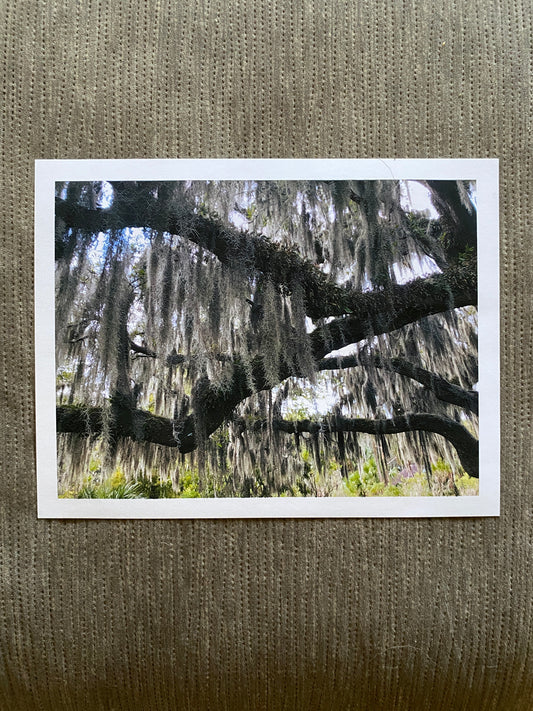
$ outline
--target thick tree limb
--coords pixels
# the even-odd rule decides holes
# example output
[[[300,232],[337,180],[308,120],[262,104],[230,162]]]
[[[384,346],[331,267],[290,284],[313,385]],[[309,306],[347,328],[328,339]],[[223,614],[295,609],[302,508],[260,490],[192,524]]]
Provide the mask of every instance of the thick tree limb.
[[[476,211],[472,205],[470,210],[462,201],[456,181],[442,180],[430,180],[425,182],[430,191],[433,204],[439,213],[441,222],[446,231],[447,237],[445,237],[443,246],[446,252],[447,257],[450,262],[457,262],[462,255],[474,255],[477,251],[477,220]]]
[[[129,339],[130,350],[131,350],[135,353],[149,357],[156,358],[158,354],[154,351],[133,341],[132,339]]]
[[[384,291],[358,293],[358,312],[347,317],[335,319],[330,323],[316,329],[310,336],[313,355],[317,362],[330,352],[368,337],[369,331],[375,335],[393,330],[429,314],[451,308],[449,283],[455,286],[459,302],[455,305],[465,305],[461,297],[470,294],[469,264],[461,268],[451,269],[449,274],[441,274],[394,287],[390,295]],[[272,385],[265,371],[264,355],[255,356],[248,368],[238,358],[234,362],[232,375],[223,388],[213,386],[206,378],[198,382],[192,395],[193,410],[198,414],[195,419],[191,414],[183,424],[184,435],[180,444],[180,451],[185,452],[191,451],[197,447],[199,436],[207,436],[216,430],[224,420],[228,418],[238,404],[255,392],[271,389]],[[297,365],[285,362],[280,365],[279,382],[291,376],[302,376]],[[151,423],[137,422],[142,435],[143,428]],[[201,425],[201,435],[195,429],[199,421]],[[249,367],[252,374],[253,390],[250,385]]]
[[[417,381],[432,391],[437,398],[441,400],[478,414],[478,392],[471,390],[466,390],[433,373],[418,366],[405,359],[395,357],[389,358],[384,358],[378,355],[354,355],[338,358],[324,358],[317,363],[317,370],[332,370],[369,365],[394,372]]]
[[[329,357],[318,360],[316,365],[317,371],[336,370],[357,367],[365,367],[370,366],[390,371],[417,381],[433,392],[436,398],[471,412],[477,415],[479,410],[478,403],[478,393],[473,390],[467,390],[456,385],[444,378],[421,367],[405,359],[397,357],[385,358],[379,355],[358,354],[336,358]],[[171,366],[180,364],[186,361],[187,357],[181,354],[172,354],[167,356],[166,363]],[[264,378],[262,372],[262,358],[258,358],[254,363],[255,371],[258,376],[258,382],[260,386]],[[157,354],[134,343],[131,349],[157,358]],[[230,356],[219,354],[218,359],[227,362],[232,360]],[[295,370],[295,371],[283,376],[305,377]]]
[[[430,432],[443,436],[455,447],[462,465],[469,475],[479,479],[478,446],[478,440],[470,434],[466,428],[451,419],[427,413],[413,413],[390,419],[379,420],[338,418],[326,421],[318,422],[307,420],[294,421],[276,420],[273,425],[281,431],[293,434],[305,432],[315,433],[320,432],[359,432],[376,435],[394,434],[412,431],[423,431]]]
[[[84,436],[98,436],[105,431],[113,438],[130,438],[135,441],[149,442],[170,447],[178,447],[180,441],[184,444],[178,448],[185,453],[195,448],[190,446],[188,440],[195,437],[190,427],[183,428],[178,442],[175,436],[175,430],[173,421],[167,418],[157,416],[145,411],[128,407],[126,405],[106,407],[87,407],[76,405],[61,405],[56,408],[56,426],[58,432],[67,433],[74,433]]]
[[[446,272],[415,280],[402,285],[394,285],[389,289],[363,292],[353,295],[353,313],[348,316],[335,319],[329,323],[316,329],[311,335],[315,357],[322,358],[328,353],[372,336],[390,332],[424,317],[459,307],[475,304],[477,297],[477,278],[475,261],[470,261],[462,266],[449,268]]]
[[[129,408],[125,405],[110,408],[96,407],[87,408],[75,405],[63,405],[56,408],[57,431],[64,433],[75,433],[86,436],[101,434],[104,430],[104,420],[107,420],[107,430],[110,436],[116,438],[130,438],[136,441],[147,442],[176,448],[183,453],[189,452],[196,447],[195,434],[191,415],[187,418],[179,429],[179,437],[177,437],[175,423],[170,419],[157,416],[145,411]],[[278,430],[289,433],[348,432],[361,432],[374,435],[393,434],[410,431],[426,431],[441,435],[451,442],[457,451],[461,464],[471,477],[479,477],[478,452],[478,442],[462,425],[448,418],[426,413],[416,413],[390,419],[379,420],[338,418],[322,422],[306,420],[297,421],[275,420],[274,425]]]
[[[418,279],[403,285],[396,285],[389,291],[374,291],[352,294],[354,308],[354,313],[343,318],[338,318],[323,326],[316,328],[310,335],[313,357],[320,362],[330,352],[360,341],[372,336],[390,332],[426,316],[469,304],[476,295],[471,283],[476,281],[475,265],[468,264],[458,268],[450,268],[447,272],[422,279]],[[429,386],[431,374],[416,370],[416,366],[406,363],[403,367],[397,359],[392,359],[393,369],[399,372],[398,368],[402,367],[402,373]],[[257,390],[265,389],[266,378],[262,366],[263,357],[259,356],[253,362],[253,370],[257,385]],[[293,375],[301,375],[295,366],[291,369],[285,364],[280,375],[280,381]],[[387,367],[389,361],[383,360],[381,365],[374,361],[375,367]],[[176,364],[184,361],[184,356],[174,356]],[[473,409],[476,396],[471,396],[469,409]],[[170,356],[169,364],[175,363]],[[443,382],[442,393],[446,390]],[[325,369],[321,364],[318,369]]]
[[[313,355],[317,362],[329,352],[366,338],[369,320],[373,323],[374,335],[392,330],[430,313],[436,312],[446,306],[449,295],[443,282],[445,274],[395,287],[394,293],[397,299],[396,312],[391,314],[392,307],[384,292],[367,292],[361,294],[362,316],[354,314],[342,319],[336,319],[328,325],[316,329],[310,336]],[[257,355],[247,367],[238,359],[234,359],[232,375],[223,388],[213,386],[206,378],[198,382],[192,395],[193,407],[206,435],[211,434],[229,417],[237,405],[255,392],[272,389],[272,383],[266,373],[263,355]],[[289,377],[302,375],[296,363],[282,362],[280,366],[279,382]],[[196,436],[187,439],[189,444],[197,446]],[[460,289],[462,282],[461,277],[454,271]],[[187,424],[194,433],[194,418]],[[250,384],[249,369],[252,375],[253,389]],[[371,311],[372,306],[377,310],[374,315]],[[428,287],[427,280],[432,282]]]
[[[377,329],[383,328],[393,307],[404,305],[405,287],[411,285],[393,285],[390,289],[368,293],[347,289],[334,283],[310,261],[302,259],[298,252],[272,242],[263,236],[243,232],[193,212],[178,216],[170,208],[163,209],[156,199],[131,200],[123,201],[118,196],[110,209],[89,209],[60,199],[56,199],[56,219],[60,219],[66,228],[95,233],[112,229],[119,230],[129,227],[150,228],[181,236],[210,251],[224,264],[231,266],[241,263],[248,269],[255,269],[290,289],[298,284],[303,289],[307,315],[313,319],[354,314],[360,319],[366,319],[367,325]],[[428,311],[423,316],[456,307],[475,304],[477,300],[477,276],[474,264],[450,269],[444,274],[414,281],[421,297],[430,296]],[[60,239],[56,244],[56,257],[61,257],[63,247]],[[371,313],[375,313],[369,324],[368,319]]]

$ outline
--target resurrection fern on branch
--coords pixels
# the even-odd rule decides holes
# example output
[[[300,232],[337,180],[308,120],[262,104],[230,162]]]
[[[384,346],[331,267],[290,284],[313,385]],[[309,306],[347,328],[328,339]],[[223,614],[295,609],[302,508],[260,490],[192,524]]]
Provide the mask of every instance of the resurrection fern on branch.
[[[433,472],[438,462],[446,462],[452,477],[478,477],[477,432],[477,301],[475,184],[434,180],[422,184],[426,205],[416,210],[410,195],[415,186],[407,181],[286,181],[72,182],[56,184],[56,324],[58,480],[59,492],[80,490],[94,460],[100,463],[93,482],[105,482],[118,465],[128,481],[172,480],[176,496],[183,490],[185,472],[198,471],[197,492],[210,496],[346,495],[349,479],[372,456],[383,485],[375,490],[391,492],[393,472],[416,471],[427,476],[428,492],[441,493]],[[309,464],[301,456],[305,449],[322,484],[298,486]],[[455,483],[445,491],[460,493]]]

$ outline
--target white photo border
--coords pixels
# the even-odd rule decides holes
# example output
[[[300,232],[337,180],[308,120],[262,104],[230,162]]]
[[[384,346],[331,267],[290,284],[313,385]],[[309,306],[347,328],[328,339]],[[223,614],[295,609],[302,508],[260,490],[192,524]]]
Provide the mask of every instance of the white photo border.
[[[35,342],[36,442],[38,518],[72,519],[313,518],[368,518],[500,516],[500,396],[499,341],[499,244],[498,159],[137,159],[130,160],[35,160]],[[480,401],[479,434],[480,478],[478,496],[448,497],[343,497],[319,498],[306,497],[187,499],[59,499],[57,491],[57,467],[55,403],[54,195],[56,181],[137,180],[235,180],[240,179],[287,180],[308,179],[362,180],[401,179],[475,180],[477,193],[479,361],[479,393]]]

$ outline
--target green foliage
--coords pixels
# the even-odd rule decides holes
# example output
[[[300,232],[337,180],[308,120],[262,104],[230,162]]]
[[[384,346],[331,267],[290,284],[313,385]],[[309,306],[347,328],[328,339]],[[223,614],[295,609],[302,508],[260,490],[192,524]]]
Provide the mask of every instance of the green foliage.
[[[199,489],[199,479],[198,470],[187,469],[185,472],[180,475],[177,496],[180,498],[198,498],[202,496]]]
[[[228,496],[227,488],[231,480],[231,475],[229,471],[222,475],[215,476],[207,465],[201,475],[198,467],[187,467],[179,471],[178,482],[174,495],[178,498],[214,498],[222,496]]]
[[[345,495],[352,496],[403,496],[410,497],[433,496],[470,495],[479,495],[479,480],[471,477],[463,472],[461,477],[454,479],[452,468],[448,463],[441,459],[432,465],[431,479],[429,483],[425,472],[417,472],[395,484],[385,485],[379,478],[377,466],[374,457],[370,456],[366,460],[362,468],[362,474],[357,471],[350,474],[344,482]],[[398,468],[389,472],[390,478],[398,474]]]
[[[91,474],[87,477],[78,491],[69,490],[61,494],[59,498],[97,498],[126,499],[139,498],[149,499],[164,498],[172,498],[176,496],[170,479],[159,479],[155,473],[150,477],[142,477],[136,480],[127,480],[121,469],[117,468],[111,477],[99,482]],[[99,462],[91,459],[91,471],[99,472]]]
[[[101,470],[101,462],[99,458],[93,456],[90,460],[89,465],[89,471],[92,473],[90,474],[97,473]]]
[[[358,471],[354,471],[344,483],[345,490],[345,495],[350,496],[365,496],[365,491]]]
[[[286,488],[283,492],[284,495],[300,496],[324,497],[337,496],[342,495],[342,478],[340,464],[334,459],[330,459],[327,463],[322,472],[318,471],[312,465],[312,456],[310,450],[303,448],[300,455],[304,465],[302,473],[296,479],[294,486]]]
[[[473,478],[475,477],[470,477],[467,473],[463,473],[461,477],[457,478],[455,482],[460,495],[465,496],[479,495],[479,479]]]
[[[422,496],[431,496],[454,495],[456,492],[453,486],[452,468],[442,459],[432,466],[432,486],[430,487],[425,473],[419,472],[394,484],[386,484],[380,480],[377,466],[374,456],[370,455],[364,462],[361,474],[357,470],[350,474],[344,482],[346,496],[405,496],[409,497]],[[468,490],[473,491],[475,486],[471,481],[477,481],[467,477],[468,481],[464,482],[463,491],[458,491],[461,495]],[[398,475],[398,467],[389,471],[389,479]]]
[[[362,472],[356,471],[352,473],[344,483],[346,491],[345,495],[354,496],[369,496],[392,495],[399,495],[398,491],[396,487],[386,487],[384,483],[380,481],[377,465],[374,456],[370,455],[365,461],[362,468]],[[394,490],[394,493],[385,493],[385,489]]]
[[[446,461],[438,460],[432,467],[431,487],[424,472],[419,472],[394,484],[385,484],[380,478],[376,461],[373,455],[367,455],[361,470],[353,470],[353,462],[347,463],[352,469],[346,478],[342,477],[340,464],[331,457],[319,472],[314,465],[313,456],[309,449],[302,448],[300,455],[303,467],[293,484],[285,483],[274,487],[270,477],[265,475],[259,468],[255,468],[252,475],[244,479],[239,491],[230,495],[245,497],[316,497],[347,496],[351,497],[402,496],[413,497],[426,496],[467,495],[474,496],[479,494],[479,480],[471,477],[464,472],[454,480],[451,467]],[[232,481],[232,474],[229,470],[224,477],[214,477],[207,467],[201,479],[197,467],[188,467],[180,471],[176,487],[170,478],[161,478],[155,470],[151,476],[144,476],[128,481],[123,471],[118,467],[108,479],[100,480],[101,462],[96,456],[90,459],[88,475],[78,490],[71,489],[60,494],[60,498],[158,499],[163,498],[211,498],[228,495]],[[395,467],[388,473],[391,480],[399,471]],[[220,445],[224,447],[225,439],[222,435]]]
[[[312,458],[311,453],[307,448],[303,448],[301,451],[301,458],[304,463],[306,466],[310,466],[310,465]]]
[[[74,379],[74,372],[72,368],[67,366],[58,369],[56,375],[56,383],[58,386],[71,384]]]
[[[421,472],[417,472],[413,476],[406,479],[399,485],[403,496],[431,496],[432,494],[425,474]]]

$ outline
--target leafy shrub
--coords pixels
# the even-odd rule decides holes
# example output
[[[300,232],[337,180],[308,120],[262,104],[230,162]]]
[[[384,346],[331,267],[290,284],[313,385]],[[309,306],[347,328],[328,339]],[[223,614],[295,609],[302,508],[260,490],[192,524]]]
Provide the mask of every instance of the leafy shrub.
[[[345,495],[352,496],[395,496],[402,495],[398,487],[390,484],[386,485],[380,480],[377,465],[374,456],[370,455],[363,464],[362,472],[356,471],[349,475],[347,481],[344,481]]]
[[[86,479],[78,491],[70,490],[61,494],[59,498],[99,498],[122,499],[143,498],[147,499],[164,498],[171,498],[176,496],[170,479],[161,480],[155,474],[151,477],[142,477],[136,480],[127,480],[123,472],[118,467],[109,478],[103,481],[96,481],[91,473]]]
[[[171,478],[161,479],[154,475],[151,478],[147,477],[140,478],[135,483],[137,486],[137,490],[139,493],[139,497],[152,499],[167,498],[175,498],[177,495],[173,487]]]
[[[399,485],[402,496],[411,496],[415,497],[422,496],[431,496],[432,494],[425,474],[421,472],[417,472],[413,476],[406,479]]]
[[[202,496],[199,490],[199,476],[197,470],[186,469],[185,472],[180,475],[177,496],[180,498],[198,498]]]
[[[462,476],[456,479],[456,485],[460,495],[466,495],[475,496],[479,495],[479,479],[470,476],[465,472]]]

